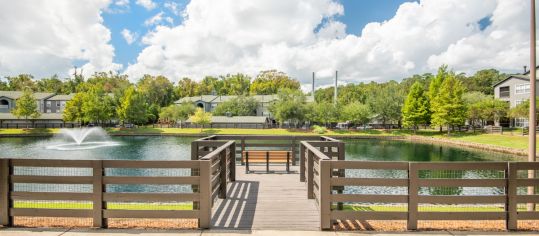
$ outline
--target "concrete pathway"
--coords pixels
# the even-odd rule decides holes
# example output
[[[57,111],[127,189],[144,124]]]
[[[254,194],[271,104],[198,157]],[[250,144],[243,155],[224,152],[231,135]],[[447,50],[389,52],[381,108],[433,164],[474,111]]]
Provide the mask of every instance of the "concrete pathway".
[[[15,228],[0,229],[0,236],[103,236],[107,235],[118,236],[170,236],[174,235],[191,236],[199,236],[203,235],[214,236],[220,235],[229,236],[242,236],[246,235],[265,236],[276,236],[280,235],[291,236],[316,236],[320,235],[335,236],[362,235],[381,236],[418,235],[463,236],[468,235],[472,236],[495,235],[539,235],[539,231],[535,232],[475,232],[445,231],[407,232],[390,232],[386,233],[380,232],[344,232],[322,231],[296,231],[274,230],[147,230],[127,229],[129,230],[113,229],[37,229]]]

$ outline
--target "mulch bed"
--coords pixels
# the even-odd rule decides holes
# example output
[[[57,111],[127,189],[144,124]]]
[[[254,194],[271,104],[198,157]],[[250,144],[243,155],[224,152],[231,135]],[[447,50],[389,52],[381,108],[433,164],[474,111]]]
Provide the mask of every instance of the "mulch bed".
[[[505,231],[505,221],[497,221],[418,221],[418,230],[425,231],[493,231],[491,232]],[[379,231],[400,232],[407,231],[407,225],[406,221],[380,221],[382,220],[372,221],[346,220],[339,220],[334,224],[333,229],[340,231]],[[518,226],[518,230],[523,231],[539,231],[539,221],[519,221]]]

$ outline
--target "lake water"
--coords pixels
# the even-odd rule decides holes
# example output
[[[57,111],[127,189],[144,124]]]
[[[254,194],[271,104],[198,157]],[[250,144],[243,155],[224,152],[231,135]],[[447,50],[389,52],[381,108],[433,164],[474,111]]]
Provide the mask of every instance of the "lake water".
[[[49,146],[57,144],[57,138],[0,138],[0,158],[32,158],[55,159],[112,159],[135,160],[190,160],[190,144],[195,138],[171,137],[150,137],[138,136],[136,137],[111,137],[112,141],[120,143],[121,145],[87,150],[62,151],[48,149]],[[436,144],[414,143],[405,141],[364,139],[360,140],[347,140],[346,145],[346,160],[396,161],[504,161],[517,160],[517,157],[510,155]],[[502,193],[504,189],[492,188],[425,188],[421,190],[423,194],[466,195],[489,195]],[[504,174],[499,172],[485,171],[446,171],[444,172],[430,172],[420,173],[421,177],[438,178],[497,178]],[[150,192],[190,192],[190,186],[165,186],[109,185],[106,191],[115,192],[145,191]],[[369,170],[347,170],[346,175],[350,177],[389,178],[406,178],[407,171]],[[344,192],[370,194],[406,194],[407,188],[385,187],[347,187]],[[189,173],[175,173],[165,170],[115,169],[106,170],[106,175],[160,175],[164,176],[179,175],[184,175]],[[77,185],[76,189],[70,185],[52,187],[47,185],[38,185],[16,185],[16,191],[71,191],[75,190],[85,192],[90,190]],[[91,175],[91,168],[85,171],[74,173],[72,169],[53,168],[46,171],[58,175]],[[21,168],[14,174],[43,174],[43,168]]]

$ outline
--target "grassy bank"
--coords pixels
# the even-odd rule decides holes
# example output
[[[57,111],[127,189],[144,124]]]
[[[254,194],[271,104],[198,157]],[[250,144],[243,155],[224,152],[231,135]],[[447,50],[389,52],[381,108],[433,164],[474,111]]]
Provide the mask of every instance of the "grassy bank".
[[[124,129],[110,128],[106,130],[112,135],[215,135],[221,134],[236,135],[319,135],[308,130],[294,129],[242,129],[226,128],[206,129],[202,130],[198,128],[161,128],[143,127],[134,129]],[[421,137],[428,137],[453,140],[469,143],[485,144],[500,147],[521,150],[527,150],[528,144],[527,136],[522,136],[519,132],[500,134],[490,134],[463,132],[455,132],[449,136],[436,130],[422,130],[415,135]],[[364,131],[358,130],[330,130],[322,135],[324,135],[340,137],[351,136],[365,137],[374,136],[410,136],[415,134],[408,130],[392,130],[388,131],[380,130],[368,130]],[[0,135],[24,136],[27,135],[51,135],[59,132],[59,129],[0,129]]]

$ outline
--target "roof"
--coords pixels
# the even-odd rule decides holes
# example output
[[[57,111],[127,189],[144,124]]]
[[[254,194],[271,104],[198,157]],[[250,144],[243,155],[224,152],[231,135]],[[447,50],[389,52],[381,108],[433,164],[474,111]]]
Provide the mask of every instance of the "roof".
[[[0,97],[6,97],[12,99],[16,99],[20,98],[23,94],[23,92],[21,91],[0,91]],[[33,93],[33,96],[38,100],[45,99],[54,96],[54,93],[46,93],[36,92],[38,93]]]
[[[39,117],[33,120],[62,120],[62,113],[40,113],[40,117]],[[19,119],[17,117],[10,113],[0,113],[0,120],[24,120],[24,116]]]
[[[203,96],[186,97],[182,98],[174,103],[180,104],[179,103],[187,102],[191,102],[202,101],[208,103],[214,100],[217,96],[211,95],[201,95]]]
[[[267,123],[268,119],[267,117],[259,116],[230,116],[232,117],[224,116],[212,116],[212,122],[210,122],[214,124],[221,123],[254,123],[263,124]],[[192,123],[192,121],[190,117],[187,121],[188,123]]]
[[[517,74],[513,74],[515,75],[510,75],[506,78],[493,85],[493,87],[496,87],[501,84],[508,80],[513,79],[517,79],[525,81],[529,81],[529,77],[527,75]]]
[[[72,99],[75,95],[76,94],[72,93],[68,95],[56,95],[52,97],[47,99],[47,100],[54,101],[68,101]]]

